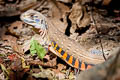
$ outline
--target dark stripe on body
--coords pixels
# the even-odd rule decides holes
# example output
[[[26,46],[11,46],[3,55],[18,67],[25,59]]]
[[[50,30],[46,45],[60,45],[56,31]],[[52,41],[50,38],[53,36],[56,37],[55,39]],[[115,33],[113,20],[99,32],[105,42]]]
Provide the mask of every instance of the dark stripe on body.
[[[73,57],[72,64],[74,67],[76,59]]]
[[[56,48],[57,52],[60,48],[58,45]]]
[[[79,61],[79,67],[78,67],[80,70],[81,66],[81,61]]]
[[[67,54],[66,61],[69,61],[70,56],[71,55]]]
[[[62,50],[61,53],[62,57],[63,56],[65,52]]]
[[[86,70],[88,65],[88,63],[87,65],[84,61],[85,67]]]

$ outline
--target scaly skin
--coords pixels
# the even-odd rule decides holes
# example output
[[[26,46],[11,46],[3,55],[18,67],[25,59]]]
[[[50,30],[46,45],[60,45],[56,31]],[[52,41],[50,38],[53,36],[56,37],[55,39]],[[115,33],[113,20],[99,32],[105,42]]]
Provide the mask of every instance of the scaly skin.
[[[99,55],[90,53],[85,49],[84,48],[84,47],[80,45],[76,42],[73,40],[69,38],[57,29],[55,25],[48,19],[40,13],[36,11],[32,10],[29,10],[27,11],[21,15],[21,20],[22,20],[26,23],[32,25],[36,28],[38,28],[43,31],[44,31],[44,35],[43,40],[48,45],[52,47],[49,47],[50,51],[52,52],[61,58],[67,63],[71,66],[83,70],[91,68],[94,65],[92,64],[97,64],[101,63],[105,61],[102,55],[103,54]]]

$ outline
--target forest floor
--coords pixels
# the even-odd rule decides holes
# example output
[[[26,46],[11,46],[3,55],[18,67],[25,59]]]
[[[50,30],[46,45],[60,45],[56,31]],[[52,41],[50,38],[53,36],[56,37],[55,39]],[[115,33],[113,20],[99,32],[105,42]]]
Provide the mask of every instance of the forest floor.
[[[105,54],[105,58],[108,58],[109,55],[115,55],[109,53],[117,48],[120,47],[120,10],[114,8],[110,10],[109,4],[103,4],[108,7],[104,7],[103,8],[102,3],[99,7],[96,5],[92,5],[92,6],[88,4],[80,5],[79,2],[72,2],[72,0],[62,0],[54,2],[54,0],[48,0],[38,7],[35,9],[38,11],[45,15],[45,16],[55,23],[56,28],[57,28],[67,36],[72,39],[79,43],[81,45],[87,50],[92,53],[97,54]],[[0,80],[8,80],[6,79],[15,80],[42,80],[40,79],[47,80],[74,80],[76,76],[75,73],[74,69],[72,68],[61,59],[50,52],[47,53],[43,60],[39,59],[38,56],[31,56],[29,49],[30,47],[30,41],[33,37],[37,40],[39,40],[38,34],[36,38],[36,32],[32,30],[32,26],[26,24],[19,19],[20,15],[15,16],[5,17],[0,17],[0,64],[1,68],[0,69]]]

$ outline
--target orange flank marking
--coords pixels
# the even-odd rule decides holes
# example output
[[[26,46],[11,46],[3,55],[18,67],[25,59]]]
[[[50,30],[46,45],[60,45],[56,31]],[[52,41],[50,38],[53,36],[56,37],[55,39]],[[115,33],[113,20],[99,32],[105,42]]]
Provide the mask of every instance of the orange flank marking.
[[[68,62],[71,64],[72,64],[73,59],[73,55],[72,57],[71,55]]]
[[[74,67],[78,69],[79,62],[77,58],[74,65]]]
[[[83,61],[81,65],[81,70],[85,70],[85,65]]]
[[[66,51],[62,57],[64,60],[66,59],[67,55]]]
[[[61,47],[58,51],[60,54],[62,50],[62,49]]]
[[[56,44],[54,48],[56,51],[56,47],[59,45]]]
[[[88,65],[87,68],[88,69],[92,68],[92,66],[90,65]]]

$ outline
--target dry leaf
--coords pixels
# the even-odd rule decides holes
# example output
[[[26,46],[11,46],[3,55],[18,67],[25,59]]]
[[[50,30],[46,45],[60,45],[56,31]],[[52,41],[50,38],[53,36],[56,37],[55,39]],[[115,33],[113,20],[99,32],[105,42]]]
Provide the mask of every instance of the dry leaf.
[[[52,13],[52,18],[54,18],[58,19],[58,20],[62,18],[62,15],[69,11],[69,7],[63,4],[64,3],[56,2],[56,5],[58,6],[53,6],[52,11],[51,15]]]
[[[71,33],[74,33],[77,28],[86,27],[88,24],[89,26],[90,20],[90,18],[87,12],[85,7],[81,5],[77,2],[78,3],[75,3],[72,7],[72,9],[70,13],[69,18],[71,21],[72,22],[72,26],[70,30]]]
[[[2,40],[4,40],[6,42],[2,45],[6,45],[11,46],[11,48],[17,52],[22,53],[24,52],[20,49],[22,48],[17,44],[17,38],[10,35],[4,35],[3,37],[2,35]]]
[[[19,36],[21,31],[19,31],[23,28],[22,24],[23,26],[23,22],[19,21],[15,21],[17,22],[12,23],[10,27],[8,29],[10,32],[11,33],[17,36]]]
[[[30,59],[29,64],[32,65],[40,65],[46,67],[55,67],[57,63],[56,60],[57,62],[56,58],[58,57],[53,58],[52,60],[50,60],[47,62],[46,63],[39,60],[33,60],[31,61]]]

